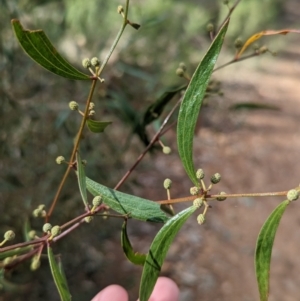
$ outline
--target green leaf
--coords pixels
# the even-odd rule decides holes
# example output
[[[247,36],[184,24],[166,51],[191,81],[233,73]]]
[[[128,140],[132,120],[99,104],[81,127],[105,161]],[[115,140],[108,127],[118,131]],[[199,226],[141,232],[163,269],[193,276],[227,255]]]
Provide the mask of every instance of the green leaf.
[[[87,192],[86,189],[86,179],[85,170],[79,153],[78,151],[76,155],[77,165],[77,175],[79,188],[83,202],[86,208],[90,208],[88,206]]]
[[[103,132],[106,127],[113,122],[105,122],[97,121],[89,119],[87,119],[87,125],[90,131],[95,133],[99,133]]]
[[[256,274],[260,296],[260,301],[267,301],[269,293],[269,286],[270,266],[272,249],[275,236],[279,223],[284,212],[289,203],[288,199],[279,205],[271,214],[266,221],[260,231],[257,242],[255,256],[255,262]]]
[[[51,247],[48,245],[47,249],[49,262],[52,275],[52,276],[54,280],[61,299],[61,301],[67,301],[71,300],[71,295],[69,291],[67,283],[65,277],[61,273],[58,264],[57,264]]]
[[[197,186],[199,185],[196,177],[194,164],[193,163],[193,140],[194,132],[199,113],[212,72],[222,46],[225,35],[228,25],[228,20],[218,33],[204,57],[198,66],[185,93],[179,112],[177,128],[177,141],[179,154],[183,165],[191,181]]]
[[[144,265],[144,263],[146,259],[146,256],[147,255],[136,252],[134,252],[128,236],[127,233],[127,221],[124,221],[122,228],[121,237],[121,242],[123,250],[128,260],[134,264],[139,265]]]
[[[160,204],[156,203],[152,201],[131,195],[120,192],[107,187],[95,182],[87,177],[86,180],[86,185],[88,190],[92,195],[96,196],[101,195],[104,203],[117,212],[121,214],[129,214],[130,217],[140,220],[145,221],[160,223],[164,223],[169,219],[165,213],[160,209]]]
[[[186,221],[197,208],[196,206],[192,206],[180,212],[169,220],[161,229],[156,236],[153,241],[150,247],[149,253],[147,255],[142,274],[140,286],[139,301],[148,301],[149,298],[153,290],[158,277],[160,273],[161,267],[163,263],[168,250],[175,237],[183,225]]]
[[[18,19],[13,19],[11,22],[16,36],[20,44],[25,52],[36,62],[43,67],[49,71],[66,78],[76,80],[87,80],[91,78],[90,76],[83,73],[79,71],[71,65],[59,54],[43,31],[41,30],[24,30]]]

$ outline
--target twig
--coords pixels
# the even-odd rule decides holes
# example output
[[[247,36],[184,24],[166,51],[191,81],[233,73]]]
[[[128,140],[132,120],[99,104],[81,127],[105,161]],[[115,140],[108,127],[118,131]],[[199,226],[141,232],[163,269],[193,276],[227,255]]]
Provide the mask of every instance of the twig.
[[[244,60],[257,56],[258,56],[262,53],[260,53],[257,51],[249,55],[239,58],[235,58],[228,62],[223,65],[220,66],[214,69],[213,72],[214,72],[227,66]]]
[[[180,98],[172,109],[164,120],[160,128],[156,134],[154,136],[148,145],[143,152],[137,159],[136,161],[132,166],[125,174],[114,188],[116,190],[120,188],[120,187],[129,176],[136,167],[138,165],[145,155],[153,145],[158,139],[159,138],[161,133],[172,115],[175,111],[176,109],[179,105],[182,99],[183,98]]]
[[[217,31],[218,33],[220,30],[223,26],[229,17],[230,17],[234,10],[241,0],[237,0],[234,4],[229,10],[229,11],[227,15],[219,27]]]
[[[219,197],[233,198],[244,197],[259,197],[278,196],[287,196],[285,195],[289,192],[287,191],[283,191],[279,192],[275,192],[259,193],[252,193],[232,194],[224,194],[218,195],[220,194],[212,195],[207,194],[205,197],[206,199],[209,198],[211,199]],[[164,204],[169,204],[185,202],[192,201],[196,198],[198,197],[196,196],[188,196],[186,197],[168,200],[164,200],[158,201],[155,203]]]

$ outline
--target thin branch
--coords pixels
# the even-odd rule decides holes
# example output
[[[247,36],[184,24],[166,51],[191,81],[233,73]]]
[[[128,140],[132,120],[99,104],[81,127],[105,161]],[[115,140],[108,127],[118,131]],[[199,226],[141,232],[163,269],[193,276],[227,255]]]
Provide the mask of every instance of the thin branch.
[[[70,162],[56,193],[46,217],[46,221],[47,223],[54,209],[66,180],[72,167],[72,163],[74,162],[76,154],[81,138],[88,116],[89,112],[89,105],[93,96],[95,88],[97,81],[96,79],[93,79],[91,88],[87,99],[86,104],[84,115],[82,119],[80,127],[76,137],[76,141],[69,162]]]
[[[258,56],[262,53],[260,53],[257,51],[249,55],[239,58],[235,58],[228,62],[223,65],[220,66],[214,69],[213,72],[214,72],[227,66],[244,60],[257,56]]]
[[[114,188],[116,190],[120,188],[120,187],[129,176],[136,167],[140,162],[149,150],[153,145],[159,138],[161,133],[165,127],[170,118],[175,111],[176,109],[179,105],[182,99],[183,98],[180,98],[172,109],[164,120],[160,128],[156,134],[154,136],[148,145],[143,152],[137,159],[136,161],[132,166],[125,174],[122,178]]]
[[[280,196],[286,196],[288,192],[289,191],[282,191],[281,192],[277,192],[257,193],[252,193],[232,194],[222,194],[210,195],[208,194],[204,197],[207,199],[214,199],[218,197],[234,198],[245,197],[261,197]],[[173,199],[169,200],[164,200],[158,201],[155,203],[164,204],[171,204],[184,202],[193,201],[197,196],[187,196],[187,197]],[[201,197],[202,196],[198,196],[199,197]]]
[[[241,0],[237,0],[229,10],[228,14],[227,15],[219,27],[217,31],[218,33],[220,30],[223,26],[229,17],[230,17],[234,10],[237,6]]]

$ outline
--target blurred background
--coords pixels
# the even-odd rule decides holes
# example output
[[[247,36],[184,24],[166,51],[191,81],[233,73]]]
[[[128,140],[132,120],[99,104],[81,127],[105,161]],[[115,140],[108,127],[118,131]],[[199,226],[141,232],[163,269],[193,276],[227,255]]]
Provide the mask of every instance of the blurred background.
[[[15,242],[22,242],[28,227],[40,231],[44,220],[32,219],[32,212],[40,203],[49,208],[65,169],[54,162],[58,155],[69,157],[80,120],[80,116],[68,109],[68,102],[75,99],[83,110],[90,83],[72,81],[53,75],[32,61],[22,50],[13,34],[10,20],[17,17],[27,29],[42,29],[65,58],[82,71],[81,62],[84,57],[105,57],[121,25],[122,19],[117,12],[117,6],[126,2],[97,0],[82,1],[0,0],[0,213],[0,234],[11,228],[17,233]],[[298,34],[262,38],[257,43],[279,53],[274,58],[270,53],[232,65],[214,73],[211,84],[211,92],[201,113],[194,144],[195,163],[204,169],[208,179],[214,172],[221,172],[223,179],[214,192],[225,191],[229,193],[278,191],[287,190],[299,184],[299,110],[300,42]],[[181,61],[185,63],[191,75],[210,44],[210,38],[205,26],[212,22],[217,29],[228,13],[228,7],[221,1],[131,0],[129,19],[142,25],[138,31],[128,26],[103,74],[106,83],[98,86],[93,100],[96,105],[96,119],[113,121],[104,134],[96,135],[86,131],[81,147],[81,156],[88,161],[86,171],[88,176],[109,187],[114,187],[140,154],[178,98],[174,98],[166,107],[160,119],[153,122],[145,129],[140,127],[146,109],[169,88],[187,83],[184,79],[176,77],[175,71]],[[258,299],[253,261],[256,237],[264,221],[281,199],[246,199],[229,200],[212,206],[204,226],[197,226],[196,216],[185,225],[171,248],[161,274],[172,277],[181,288],[181,300],[238,300],[249,301]],[[120,246],[121,220],[96,218],[90,225],[84,225],[54,246],[55,252],[61,254],[65,272],[74,301],[91,299],[99,290],[112,283],[123,285],[129,292],[132,301],[137,297],[141,268],[127,263]],[[253,34],[267,29],[300,28],[300,4],[296,1],[242,0],[234,12],[218,65],[228,62],[235,54],[234,40],[239,37],[244,41]],[[185,174],[178,157],[175,127],[163,137],[163,142],[174,150],[169,156],[164,155],[159,147],[148,154],[122,187],[122,191],[155,200],[166,199],[162,183],[166,177],[173,179],[172,198],[188,195],[191,184]],[[273,252],[270,300],[294,300],[299,291],[299,235],[296,229],[300,222],[295,205],[291,205],[280,226]],[[1,283],[0,300],[59,300],[45,256],[38,271],[30,272],[30,261],[5,276],[8,281]],[[61,224],[81,214],[83,208],[75,175],[71,174],[64,188],[51,220],[52,224]],[[135,249],[145,253],[160,226],[130,221],[129,234]],[[256,103],[258,109],[247,109],[247,103]],[[175,207],[178,212],[188,205],[182,204]]]

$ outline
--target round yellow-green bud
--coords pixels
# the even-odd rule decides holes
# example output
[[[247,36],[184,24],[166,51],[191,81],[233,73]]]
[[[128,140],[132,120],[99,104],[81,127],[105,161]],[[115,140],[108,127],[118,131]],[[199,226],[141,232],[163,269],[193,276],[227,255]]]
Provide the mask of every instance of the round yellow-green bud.
[[[52,225],[50,223],[46,223],[42,226],[44,227],[42,228],[44,233],[48,233],[52,228]]]
[[[85,160],[82,160],[82,165],[86,166],[87,164],[87,160],[83,159]]]
[[[201,198],[197,198],[193,201],[193,205],[199,209],[203,204],[203,200]]]
[[[33,271],[37,270],[40,266],[41,262],[40,263],[40,259],[39,255],[37,258],[36,256],[32,258],[32,261],[30,267],[31,271]]]
[[[100,62],[98,58],[97,57],[93,57],[91,60],[91,65],[95,67],[96,67],[100,66]]]
[[[165,178],[163,185],[165,189],[170,189],[172,185],[172,183],[171,179],[167,178],[166,180]]]
[[[60,226],[57,225],[51,228],[51,233],[52,237],[54,237],[58,236],[61,232],[61,230]]]
[[[7,241],[11,241],[15,238],[15,234],[14,231],[10,230],[6,231],[4,235],[4,239]]]
[[[41,211],[45,209],[45,204],[41,204],[39,205],[38,205],[37,209],[41,210]]]
[[[197,218],[198,225],[199,224],[201,225],[204,224],[205,220],[205,216],[203,214],[199,214]]]
[[[89,112],[89,116],[94,116],[95,115],[95,111],[94,110],[90,110]]]
[[[217,197],[216,200],[219,201],[225,201],[226,199],[226,197]],[[225,194],[227,193],[223,192],[218,193],[221,195],[227,195]]]
[[[96,207],[100,206],[102,202],[102,196],[99,195],[99,196],[94,197],[92,201],[93,206]]]
[[[168,155],[169,154],[171,153],[171,148],[167,146],[164,146],[162,150],[163,150],[163,153]]]
[[[34,209],[34,211],[32,213],[34,217],[39,217],[41,214],[41,210],[37,209]]]
[[[206,30],[209,32],[213,32],[214,30],[214,25],[212,23],[208,23],[210,24],[207,24]]]
[[[215,173],[211,178],[211,182],[212,184],[216,184],[220,182],[221,178],[221,175],[219,173]]]
[[[89,110],[91,110],[95,108],[95,106],[94,102],[90,102],[89,106]]]
[[[65,158],[62,156],[58,156],[56,159],[56,163],[60,165],[61,164],[65,162]]]
[[[70,101],[69,104],[69,108],[74,111],[78,110],[79,106],[77,102],[75,101]]]
[[[118,13],[120,14],[124,12],[124,9],[122,5],[119,5],[117,9]]]
[[[296,189],[292,189],[288,191],[287,195],[287,199],[290,201],[296,201],[299,197],[299,193]]]
[[[6,257],[3,261],[3,265],[5,266],[12,262],[13,261],[13,257]]]
[[[93,216],[88,216],[84,218],[84,219],[86,223],[90,223],[93,219]]]
[[[86,58],[82,60],[82,66],[87,69],[91,67],[91,62],[89,58]]]
[[[267,52],[268,50],[267,46],[263,46],[259,48],[259,53],[262,54]]]
[[[195,187],[191,187],[190,190],[190,194],[193,195],[197,195],[199,192],[200,191],[198,187],[194,186]]]
[[[205,175],[205,174],[203,170],[204,169],[199,169],[196,171],[196,175],[197,179],[201,180],[204,179]]]
[[[184,69],[179,67],[179,68],[176,69],[176,75],[180,77],[183,77],[184,75]]]
[[[236,49],[240,49],[243,45],[243,41],[239,38],[237,38],[234,43],[234,45]]]
[[[29,240],[30,239],[32,240],[35,239],[36,235],[36,231],[34,230],[30,230],[28,233]]]
[[[187,67],[186,69],[186,66],[184,62],[180,62],[179,64],[179,68],[180,68],[185,71],[186,71]]]

